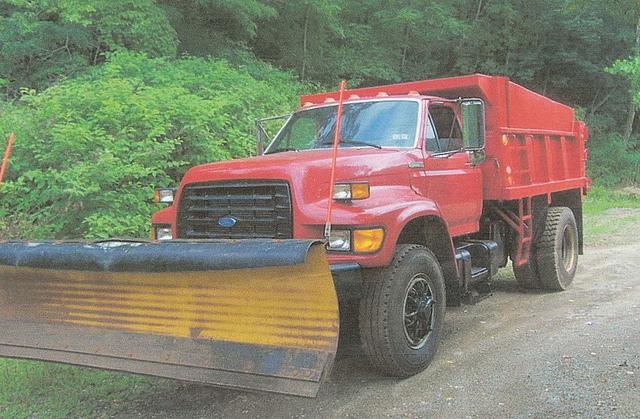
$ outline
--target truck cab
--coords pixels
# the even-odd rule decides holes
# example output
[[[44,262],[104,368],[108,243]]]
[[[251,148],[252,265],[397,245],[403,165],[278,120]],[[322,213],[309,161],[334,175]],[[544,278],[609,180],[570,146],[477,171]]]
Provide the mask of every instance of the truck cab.
[[[389,265],[396,243],[406,224],[418,217],[432,216],[440,220],[449,238],[477,232],[482,211],[482,174],[475,154],[483,149],[479,143],[463,144],[461,108],[472,103],[412,94],[364,99],[354,96],[344,102],[334,195],[333,232],[327,249],[330,264],[356,264],[362,267],[379,267]],[[322,238],[329,192],[330,159],[336,120],[337,102],[330,100],[324,103],[304,105],[291,115],[261,155],[254,158],[196,166],[187,172],[176,195],[177,204],[155,215],[154,226],[171,227],[171,238],[242,239],[249,238],[300,239]],[[208,181],[232,183],[212,185],[210,191],[204,184]],[[227,194],[229,199],[212,195],[213,190]],[[476,116],[484,118],[481,110]]]

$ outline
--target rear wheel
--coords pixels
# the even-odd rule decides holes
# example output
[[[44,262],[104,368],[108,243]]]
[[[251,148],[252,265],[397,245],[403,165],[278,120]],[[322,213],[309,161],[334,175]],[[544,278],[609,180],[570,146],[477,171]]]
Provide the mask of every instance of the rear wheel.
[[[512,258],[513,264],[513,270],[515,278],[518,284],[524,288],[531,289],[537,289],[542,287],[542,284],[536,270],[535,262],[535,258],[532,248],[529,260],[526,264],[518,266],[515,265],[515,257]]]
[[[365,279],[364,292],[360,307],[359,322],[361,339],[364,351],[375,368],[388,375],[400,377],[411,376],[425,369],[434,357],[443,323],[446,303],[444,279],[440,266],[435,256],[422,245],[399,245],[396,251],[391,265],[385,268],[371,271],[371,275]]]
[[[572,211],[566,207],[550,207],[547,212],[544,229],[531,252],[528,263],[520,266],[513,265],[514,274],[518,284],[525,288],[534,289],[542,288],[550,290],[565,290],[572,282],[577,267],[578,253],[578,234],[575,219]]]
[[[571,209],[564,207],[553,207],[548,210],[544,231],[538,242],[536,258],[537,266],[541,282],[545,288],[559,291],[567,289],[573,280],[577,268],[578,254],[578,235],[575,218]]]

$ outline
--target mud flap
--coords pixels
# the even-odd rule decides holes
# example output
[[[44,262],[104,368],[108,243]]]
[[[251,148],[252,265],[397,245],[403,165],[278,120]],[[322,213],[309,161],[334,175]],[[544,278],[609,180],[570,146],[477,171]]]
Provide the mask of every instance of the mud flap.
[[[220,386],[314,397],[331,368],[337,347],[339,322],[337,297],[322,244],[314,241],[296,240],[249,240],[243,241],[96,242],[0,243],[0,356],[44,360],[159,376]]]

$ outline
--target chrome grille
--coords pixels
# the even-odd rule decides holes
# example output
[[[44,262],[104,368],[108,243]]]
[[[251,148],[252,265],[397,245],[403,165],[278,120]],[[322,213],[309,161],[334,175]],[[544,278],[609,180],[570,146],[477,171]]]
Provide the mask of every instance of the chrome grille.
[[[281,181],[263,181],[240,181],[191,184],[184,187],[179,203],[177,228],[178,238],[195,239],[238,239],[261,238],[288,239],[293,237],[290,189],[288,183]],[[228,226],[234,222],[229,219],[235,220],[235,225]]]

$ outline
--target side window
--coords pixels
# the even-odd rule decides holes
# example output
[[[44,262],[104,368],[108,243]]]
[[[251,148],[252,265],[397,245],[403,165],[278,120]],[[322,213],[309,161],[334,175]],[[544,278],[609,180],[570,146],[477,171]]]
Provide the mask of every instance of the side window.
[[[463,144],[461,130],[455,114],[451,108],[442,106],[435,106],[430,108],[430,114],[434,124],[437,138],[436,147],[439,145],[439,151],[442,152],[458,150],[462,148]]]

